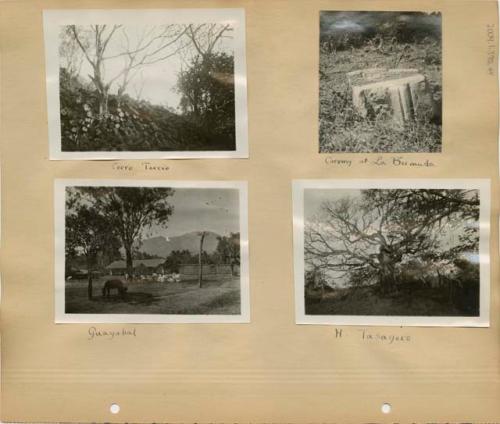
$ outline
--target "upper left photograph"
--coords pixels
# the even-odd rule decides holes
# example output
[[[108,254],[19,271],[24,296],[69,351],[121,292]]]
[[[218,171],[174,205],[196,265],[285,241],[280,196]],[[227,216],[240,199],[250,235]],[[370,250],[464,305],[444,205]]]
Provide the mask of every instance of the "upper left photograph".
[[[43,14],[46,64],[47,101],[50,153],[50,160],[137,159],[230,158],[248,158],[246,61],[245,56],[245,17],[243,9],[74,10],[45,10]]]

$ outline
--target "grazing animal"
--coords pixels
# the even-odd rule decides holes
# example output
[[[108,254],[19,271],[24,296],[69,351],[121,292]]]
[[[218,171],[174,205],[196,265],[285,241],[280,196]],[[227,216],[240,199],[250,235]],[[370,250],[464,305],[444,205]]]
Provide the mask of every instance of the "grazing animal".
[[[111,279],[106,281],[103,287],[102,292],[103,297],[110,297],[110,293],[112,289],[116,289],[119,295],[123,298],[128,289],[129,288],[125,287],[122,281],[118,279]]]

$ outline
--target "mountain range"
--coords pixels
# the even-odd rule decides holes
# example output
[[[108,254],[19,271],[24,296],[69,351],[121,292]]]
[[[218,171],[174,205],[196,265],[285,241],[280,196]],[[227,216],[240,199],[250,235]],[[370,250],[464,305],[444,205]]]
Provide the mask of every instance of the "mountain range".
[[[200,237],[199,232],[192,232],[181,235],[167,238],[163,236],[158,236],[143,240],[141,245],[137,250],[141,252],[165,258],[173,251],[178,250],[180,251],[187,250],[194,254],[199,252],[200,242]],[[210,254],[216,250],[219,234],[212,232],[207,232],[203,245],[203,250]]]

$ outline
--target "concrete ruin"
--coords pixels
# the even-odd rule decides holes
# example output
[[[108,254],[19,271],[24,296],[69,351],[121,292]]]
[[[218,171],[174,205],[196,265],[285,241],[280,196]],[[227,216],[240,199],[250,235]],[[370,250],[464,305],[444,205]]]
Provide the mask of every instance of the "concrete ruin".
[[[435,107],[426,78],[415,69],[395,69],[373,68],[346,73],[352,92],[353,105],[359,114],[365,117],[369,115],[377,117],[386,116],[401,124],[405,122],[416,118],[416,112],[419,106],[426,104],[435,112]]]

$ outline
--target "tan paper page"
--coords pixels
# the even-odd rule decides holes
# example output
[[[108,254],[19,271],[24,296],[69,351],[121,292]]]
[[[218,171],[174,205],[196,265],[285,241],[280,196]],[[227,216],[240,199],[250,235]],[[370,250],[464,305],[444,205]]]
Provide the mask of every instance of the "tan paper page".
[[[1,245],[2,302],[1,306],[2,382],[1,420],[5,422],[327,422],[500,422],[500,313],[498,224],[499,190],[498,138],[498,14],[496,1],[435,0],[401,1],[272,0],[206,1],[19,0],[0,2],[1,78],[1,146],[2,194]],[[246,24],[246,52],[249,158],[80,160],[50,160],[42,9],[71,9],[231,8],[244,9]],[[489,320],[481,327],[446,327],[297,324],[295,305],[292,181],[315,179],[361,179],[478,179],[491,181],[491,197],[485,225],[489,239],[490,280],[482,283],[489,288]],[[180,181],[247,181],[248,185],[249,323],[56,323],[54,185],[55,179],[72,179]],[[434,11],[442,13],[442,152],[429,153],[319,153],[319,50],[320,10],[368,11]],[[424,166],[394,165],[394,159],[428,164]],[[115,336],[92,336],[92,330],[121,333]],[[377,339],[376,334],[398,338],[398,342]],[[385,402],[392,406],[389,415],[380,410]],[[110,413],[112,403],[120,406],[119,414]],[[353,161],[349,167],[336,160]]]

